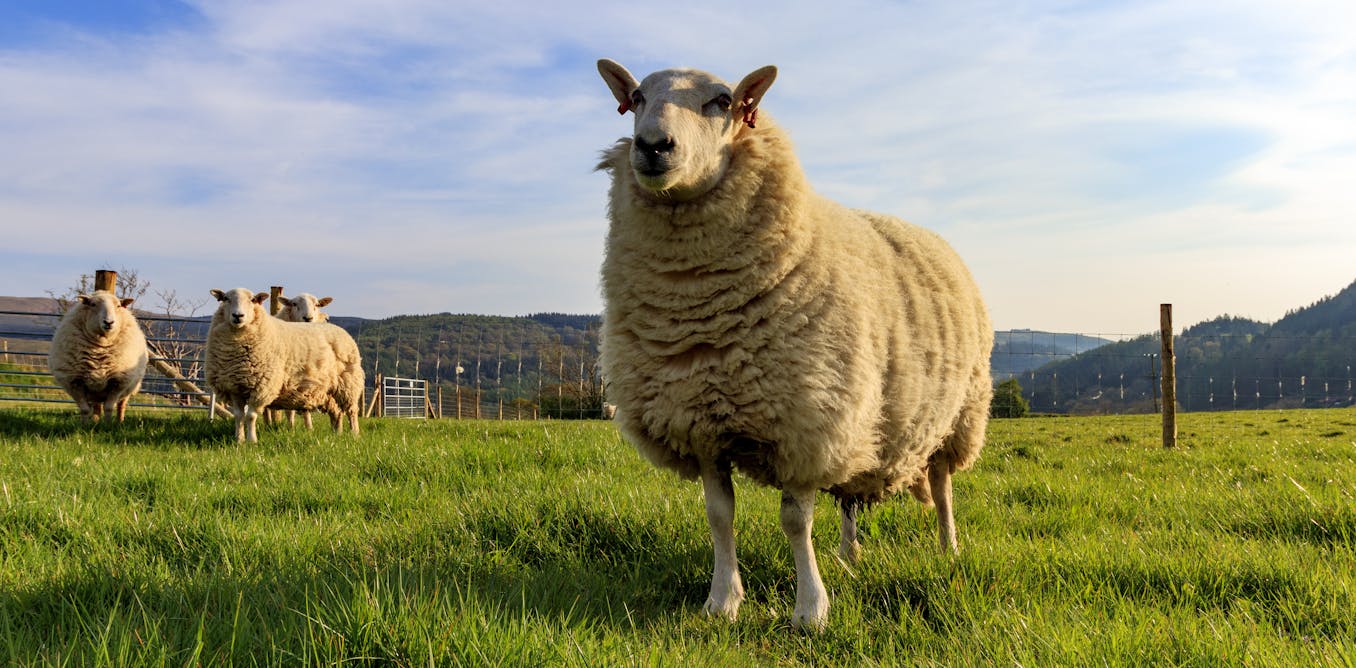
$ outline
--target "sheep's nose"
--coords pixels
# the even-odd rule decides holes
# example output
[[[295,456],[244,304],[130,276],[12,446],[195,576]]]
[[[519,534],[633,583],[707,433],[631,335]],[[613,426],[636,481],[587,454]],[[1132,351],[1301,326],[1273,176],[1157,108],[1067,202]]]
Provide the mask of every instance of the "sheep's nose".
[[[103,320],[102,323],[104,329],[107,330],[112,329],[114,325],[114,321],[110,320]]]
[[[311,322],[313,321],[313,317],[303,317],[303,320],[306,322]]]
[[[657,141],[653,142],[647,141],[644,137],[635,136],[635,148],[642,153],[657,155],[670,153],[675,149],[675,143],[671,136],[667,136]]]

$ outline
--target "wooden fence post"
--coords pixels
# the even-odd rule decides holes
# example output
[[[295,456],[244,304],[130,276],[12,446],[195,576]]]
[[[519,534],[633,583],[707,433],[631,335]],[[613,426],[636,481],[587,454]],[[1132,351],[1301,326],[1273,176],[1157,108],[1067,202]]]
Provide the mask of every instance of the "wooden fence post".
[[[1162,439],[1164,448],[1175,448],[1177,440],[1176,414],[1175,359],[1172,323],[1172,304],[1160,304],[1160,324],[1162,343],[1162,393],[1163,397],[1162,412]]]
[[[94,290],[104,290],[116,294],[117,271],[99,269],[95,271]]]
[[[283,297],[284,289],[282,286],[271,286],[270,291],[270,303],[269,310],[271,315],[276,315],[282,309],[281,301]]]

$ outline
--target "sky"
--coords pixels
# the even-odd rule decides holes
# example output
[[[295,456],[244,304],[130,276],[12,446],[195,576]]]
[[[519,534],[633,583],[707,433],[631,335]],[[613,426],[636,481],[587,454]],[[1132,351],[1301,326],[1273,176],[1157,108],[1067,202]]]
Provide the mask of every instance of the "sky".
[[[448,312],[506,315],[601,312],[598,275],[606,226],[606,174],[593,171],[600,151],[632,129],[595,69],[597,58],[612,57],[638,76],[678,65],[705,69],[733,82],[766,63],[780,70],[761,107],[789,131],[814,189],[847,205],[890,213],[939,232],[960,252],[980,284],[996,327],[1107,334],[1156,332],[1160,303],[1172,303],[1179,327],[1226,314],[1270,321],[1348,286],[1356,275],[1356,4],[1349,1],[901,2],[651,3],[392,0],[9,0],[0,9],[0,295],[37,296],[63,292],[96,269],[135,270],[154,293],[170,291],[210,313],[210,288],[285,289],[334,297],[331,314],[367,317]]]

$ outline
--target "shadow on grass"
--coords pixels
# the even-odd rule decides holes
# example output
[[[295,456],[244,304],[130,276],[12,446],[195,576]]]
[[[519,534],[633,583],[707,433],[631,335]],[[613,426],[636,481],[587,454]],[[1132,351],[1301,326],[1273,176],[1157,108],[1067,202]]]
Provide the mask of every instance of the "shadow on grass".
[[[74,410],[0,410],[0,439],[61,439],[87,433],[95,442],[153,447],[163,449],[187,446],[204,449],[212,449],[236,445],[232,421],[228,419],[208,420],[201,411],[190,414],[166,411],[161,412],[130,411],[123,423],[107,418],[95,423],[85,423]],[[263,427],[268,432],[280,428],[273,426]]]

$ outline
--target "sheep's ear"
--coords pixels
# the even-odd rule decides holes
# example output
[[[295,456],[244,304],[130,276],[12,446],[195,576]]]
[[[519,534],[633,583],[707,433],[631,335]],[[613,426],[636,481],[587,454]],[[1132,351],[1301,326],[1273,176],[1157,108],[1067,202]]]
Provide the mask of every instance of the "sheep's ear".
[[[251,299],[252,302],[256,304],[261,304],[269,298],[270,294],[267,292],[258,292],[260,293],[255,293]]]
[[[317,301],[317,305],[321,307],[327,306],[329,304],[333,301],[332,297],[327,296]]]
[[[211,289],[210,293],[213,297],[219,301],[225,301],[226,299],[225,293],[219,289]]]
[[[125,298],[120,301],[121,306],[124,308],[129,307],[136,300],[133,298]]]
[[[80,294],[76,296],[80,302],[86,305],[91,304],[93,300],[91,296],[87,294]]]
[[[619,103],[618,114],[625,114],[631,107],[632,94],[639,86],[638,82],[625,67],[610,59],[604,58],[596,62],[600,74]]]
[[[762,98],[775,80],[777,73],[777,68],[771,64],[758,69],[744,77],[736,87],[733,95],[735,102],[732,108],[750,128],[755,127],[757,108]]]

